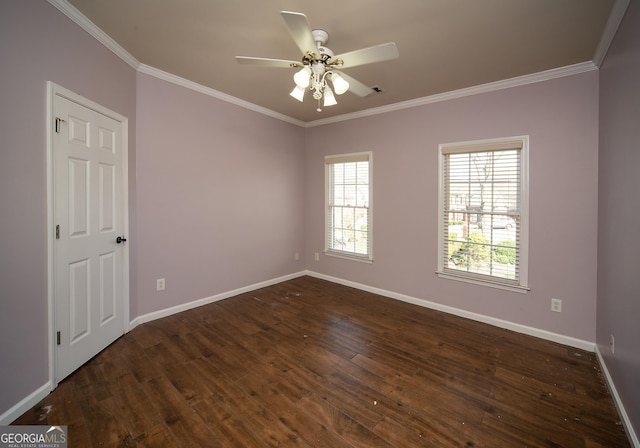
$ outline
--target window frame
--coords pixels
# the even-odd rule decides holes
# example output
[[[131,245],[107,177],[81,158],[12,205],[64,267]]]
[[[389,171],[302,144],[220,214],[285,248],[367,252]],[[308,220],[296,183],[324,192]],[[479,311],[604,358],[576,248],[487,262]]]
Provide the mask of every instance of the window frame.
[[[324,157],[325,175],[325,197],[324,254],[340,258],[369,263],[373,261],[372,243],[373,239],[373,190],[372,186],[373,172],[373,153],[369,151],[362,152],[332,155],[328,155]],[[330,219],[331,215],[330,210],[332,206],[330,203],[330,198],[333,186],[331,182],[331,171],[333,165],[361,161],[368,161],[368,194],[367,219],[367,253],[364,254],[332,248],[330,243],[331,231]]]
[[[509,137],[440,144],[439,148],[438,173],[439,177],[438,212],[438,247],[437,274],[440,278],[444,278],[523,293],[529,292],[528,277],[529,225],[529,178],[528,174],[529,152],[529,135]],[[445,208],[446,194],[445,181],[445,162],[447,155],[511,150],[519,148],[520,152],[519,219],[516,254],[518,278],[514,281],[487,274],[474,273],[450,268],[444,261],[448,243],[445,239],[445,235],[448,231],[449,217],[444,215],[448,212]]]

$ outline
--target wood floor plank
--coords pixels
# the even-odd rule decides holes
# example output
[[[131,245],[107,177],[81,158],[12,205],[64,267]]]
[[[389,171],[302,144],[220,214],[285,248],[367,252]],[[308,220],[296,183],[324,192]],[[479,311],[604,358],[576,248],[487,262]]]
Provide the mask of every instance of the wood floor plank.
[[[122,377],[120,382],[116,386],[110,387],[114,398],[117,404],[118,410],[131,436],[136,440],[140,440],[156,433],[161,432],[164,422],[154,406],[149,406],[149,400],[144,391],[132,375],[126,377]]]
[[[460,443],[458,432],[442,428],[438,421],[430,417],[426,418],[419,414],[407,414],[403,415],[397,414],[393,416],[386,416],[379,422],[375,426],[374,431],[394,446],[422,446],[438,448],[444,448],[460,446],[474,446],[467,443]]]
[[[580,434],[582,439],[586,437],[600,443],[609,443],[621,435],[616,423],[618,421],[608,397],[602,396],[603,402],[600,406],[593,408],[594,399],[588,395],[565,390],[534,378],[524,377],[517,373],[510,372],[499,368],[496,375],[499,381],[495,384],[493,396],[500,403],[509,404],[510,414],[519,415],[522,419],[531,420],[535,426],[558,427],[560,433],[565,430],[573,434]],[[606,430],[600,426],[606,426]]]
[[[206,447],[223,447],[222,443],[214,434],[210,427],[207,426],[177,391],[166,377],[161,376],[147,382],[142,385],[151,402],[158,410],[165,423],[175,439],[180,441],[183,446]]]
[[[377,400],[370,397],[364,397],[358,393],[358,389],[352,389],[343,383],[335,379],[323,379],[323,381],[316,381],[313,391],[317,396],[326,401],[332,406],[354,419],[366,428],[371,429],[384,417],[384,408],[375,406]],[[303,368],[299,368],[295,372],[302,374],[310,372]]]
[[[242,420],[235,415],[225,406],[220,403],[214,397],[200,401],[194,405],[194,409],[211,429],[218,439],[226,446],[234,446],[240,439],[246,448],[266,448],[268,445],[261,440],[255,433],[246,426]]]
[[[585,446],[585,441],[583,436],[563,429],[557,429],[546,431],[540,431],[540,426],[528,419],[526,415],[507,412],[502,412],[496,415],[489,415],[483,421],[483,426],[486,430],[479,433],[475,438],[484,446],[498,439],[499,446],[507,448],[514,446],[526,446],[534,448],[557,447],[571,447],[580,448]]]
[[[400,423],[390,418],[385,418],[377,424],[374,431],[395,447],[402,446],[439,448],[445,448],[453,446],[448,440],[444,442],[440,440],[440,434],[436,434],[425,426],[419,426],[408,424],[405,422]]]
[[[118,353],[122,361],[129,369],[135,377],[138,382],[144,382],[156,377],[161,374],[143,349],[139,344],[133,333],[137,333],[138,327],[135,330],[121,337],[119,340],[126,341],[121,346]]]
[[[257,433],[263,428],[270,426],[277,421],[277,416],[269,411],[267,406],[263,406],[256,400],[251,397],[245,390],[238,386],[235,382],[231,382],[226,376],[216,369],[214,365],[205,359],[198,359],[193,361],[189,367],[197,375],[198,375],[212,392],[210,399],[222,404],[232,411]]]
[[[192,331],[184,335],[185,342],[198,351],[200,356],[195,357],[208,357],[215,353],[214,350],[215,347],[224,347],[227,343],[219,339],[215,334],[210,331],[209,327],[205,326],[193,327]]]
[[[325,397],[321,397],[313,393],[309,393],[298,401],[297,405],[315,418],[320,424],[324,425],[332,431],[339,435],[355,447],[361,448],[374,447],[389,448],[393,446],[388,442],[347,414],[337,407],[331,404]]]
[[[630,446],[594,354],[314,278],[304,276],[137,326],[60,383],[57,389],[13,423],[68,425],[70,446],[93,447],[253,447],[257,448],[464,447],[510,448],[515,447],[626,448]]]
[[[82,397],[81,402],[82,411],[87,423],[88,427],[93,428],[90,432],[91,441],[94,446],[99,446],[99,445],[127,447],[135,446],[135,442],[123,422],[120,413],[113,397],[108,397],[96,403],[94,396],[88,388],[84,388],[80,393]]]
[[[319,423],[281,392],[287,388],[281,383],[265,382],[257,375],[252,374],[243,379],[242,385],[250,396],[260,400],[263,405],[275,409],[279,421],[298,437],[302,439],[311,446],[318,447],[333,447],[354,448],[335,433],[330,431],[323,425]]]
[[[200,380],[192,371],[187,363],[174,365],[172,364],[162,366],[161,368],[163,373],[182,397],[191,405],[203,400],[207,399],[213,394],[207,387],[205,383]]]
[[[174,438],[167,426],[158,426],[158,431],[150,434],[144,434],[135,439],[137,446],[145,447],[164,448],[174,448],[182,445],[181,442]],[[79,446],[88,446],[86,445],[76,445]]]

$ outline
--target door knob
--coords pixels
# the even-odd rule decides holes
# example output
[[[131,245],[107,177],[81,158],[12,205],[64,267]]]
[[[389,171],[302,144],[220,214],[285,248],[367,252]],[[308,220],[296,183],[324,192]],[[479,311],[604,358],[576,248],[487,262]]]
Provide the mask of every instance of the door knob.
[[[128,240],[124,237],[118,236],[116,239],[116,243],[119,244],[123,242],[125,242]]]

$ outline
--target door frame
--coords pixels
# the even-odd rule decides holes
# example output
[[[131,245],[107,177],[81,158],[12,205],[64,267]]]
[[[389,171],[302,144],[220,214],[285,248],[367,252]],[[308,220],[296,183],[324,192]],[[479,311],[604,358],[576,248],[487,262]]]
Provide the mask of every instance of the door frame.
[[[47,286],[48,312],[49,379],[50,390],[54,390],[57,386],[59,380],[55,376],[56,336],[55,293],[55,228],[54,216],[55,204],[55,194],[54,187],[55,177],[54,154],[54,130],[55,126],[54,97],[59,96],[106,116],[122,124],[122,145],[123,155],[122,159],[123,207],[124,235],[129,235],[128,174],[128,118],[52,82],[47,81],[47,107],[45,128],[46,132],[46,155],[47,177],[46,181],[47,189]],[[123,272],[123,289],[122,293],[124,305],[123,326],[123,333],[127,333],[130,328],[130,296],[129,273],[129,247],[126,243],[123,248],[124,252],[122,268]]]

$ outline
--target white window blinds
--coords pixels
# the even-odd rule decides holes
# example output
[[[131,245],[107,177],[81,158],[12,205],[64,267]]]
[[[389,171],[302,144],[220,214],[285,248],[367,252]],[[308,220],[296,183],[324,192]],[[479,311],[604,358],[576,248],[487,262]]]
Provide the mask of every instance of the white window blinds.
[[[446,274],[493,283],[521,287],[526,286],[526,244],[527,226],[526,213],[527,195],[525,177],[527,138],[517,138],[459,144],[441,145],[441,178],[440,249],[439,272]]]
[[[363,153],[329,156],[325,157],[326,191],[326,251],[329,253],[370,260],[371,254],[371,152]]]

